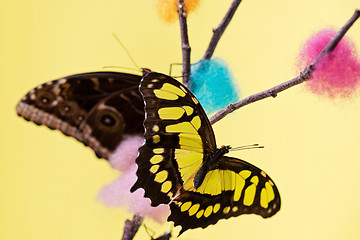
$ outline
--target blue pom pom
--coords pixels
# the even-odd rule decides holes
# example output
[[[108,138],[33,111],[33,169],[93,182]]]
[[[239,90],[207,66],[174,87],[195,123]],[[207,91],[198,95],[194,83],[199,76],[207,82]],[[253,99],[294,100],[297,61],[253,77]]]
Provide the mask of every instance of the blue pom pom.
[[[219,58],[215,58],[208,60],[202,60],[197,63],[191,65],[191,75],[190,79],[189,88],[198,99],[203,107],[206,113],[210,114],[225,108],[228,104],[236,102],[240,99],[239,89],[235,82],[232,74],[226,63],[223,59]]]

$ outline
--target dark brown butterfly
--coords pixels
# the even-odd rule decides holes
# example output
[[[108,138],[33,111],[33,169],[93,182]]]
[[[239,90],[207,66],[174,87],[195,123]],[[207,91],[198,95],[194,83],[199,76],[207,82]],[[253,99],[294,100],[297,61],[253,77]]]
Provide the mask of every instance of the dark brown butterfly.
[[[42,84],[31,90],[21,99],[16,108],[17,114],[27,120],[35,123],[39,125],[45,125],[51,129],[57,129],[67,136],[71,136],[93,149],[96,155],[100,158],[108,159],[110,154],[114,151],[119,144],[126,135],[139,134],[143,134],[144,104],[138,89],[142,76],[124,73],[114,72],[91,72],[74,75],[72,75]],[[151,70],[143,69],[144,75]]]

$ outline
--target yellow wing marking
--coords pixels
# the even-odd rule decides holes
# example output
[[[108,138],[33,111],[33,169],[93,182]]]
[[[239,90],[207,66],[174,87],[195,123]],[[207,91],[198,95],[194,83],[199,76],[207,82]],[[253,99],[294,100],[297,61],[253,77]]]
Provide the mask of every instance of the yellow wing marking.
[[[164,153],[164,148],[154,148],[153,151],[154,154],[160,154]]]
[[[153,143],[156,144],[160,142],[160,136],[159,135],[155,135],[151,138],[153,138]]]
[[[192,107],[188,106],[183,106],[183,108],[188,116],[189,116],[193,113],[194,109]]]
[[[251,175],[251,171],[249,170],[243,170],[238,174],[242,177],[244,178],[242,179],[246,179]]]
[[[159,165],[154,165],[150,168],[150,172],[155,173],[158,171],[159,167]]]
[[[205,210],[204,215],[204,217],[208,217],[212,212],[213,210],[213,206],[212,205],[208,206]]]
[[[268,205],[275,197],[274,191],[272,185],[272,183],[269,179],[269,181],[265,183],[265,187],[261,189],[260,198],[260,204],[264,209],[268,208]]]
[[[201,120],[199,116],[195,116],[191,121],[191,123],[196,130],[200,130],[199,129],[201,126]]]
[[[182,122],[175,124],[166,126],[166,132],[180,132],[191,133],[198,134],[197,129],[195,129],[193,125],[189,122]]]
[[[155,96],[161,99],[170,100],[176,100],[180,97],[178,96],[182,97],[186,96],[186,93],[181,89],[173,85],[168,83],[164,83],[162,87],[159,89],[155,89],[154,92]]]
[[[181,85],[180,86],[181,90],[185,92],[186,93],[187,92],[185,88]]]
[[[230,209],[230,206],[225,207],[223,210],[224,215],[225,214],[229,213]]]
[[[172,199],[174,195],[173,192],[168,192],[167,195],[168,195],[170,199]]]
[[[161,90],[173,93],[179,96],[184,97],[186,94],[183,90],[179,88],[174,85],[168,83],[164,83],[161,89],[159,90]]]
[[[186,202],[182,204],[180,208],[180,211],[184,212],[185,211],[186,211],[191,207],[192,203],[193,202]]]
[[[181,118],[184,115],[185,111],[186,110],[181,107],[163,107],[158,110],[158,114],[161,119],[164,120],[168,119],[172,120],[176,120]]]
[[[158,172],[155,176],[154,182],[155,181],[159,183],[162,183],[163,182],[167,179],[168,175],[168,172],[166,170],[162,170],[164,171]]]
[[[204,211],[203,209],[199,211],[198,211],[196,215],[197,218],[199,218],[203,215]]]
[[[188,211],[189,216],[191,216],[197,213],[198,209],[200,208],[200,204],[196,203],[198,204],[194,204]]]
[[[155,155],[150,159],[150,163],[155,164],[157,164],[161,162],[162,160],[163,162],[163,156],[161,155]]]
[[[168,100],[177,100],[179,98],[178,95],[174,94],[170,92],[163,91],[158,89],[156,89],[155,88],[154,93],[157,98]]]
[[[172,185],[171,181],[166,181],[162,184],[161,188],[161,192],[162,192],[166,193],[171,189]]]
[[[245,194],[244,199],[243,201],[244,205],[248,206],[252,205],[255,197],[257,185],[259,181],[259,177],[257,176],[253,176],[250,180],[253,184],[247,187],[244,194]]]
[[[152,129],[154,132],[158,132],[160,130],[159,126],[155,124]]]
[[[262,207],[266,209],[268,206],[269,201],[268,203],[267,191],[266,188],[262,188],[260,196],[260,204]]]
[[[258,176],[253,176],[250,181],[254,184],[257,185],[259,181],[259,180]]]
[[[213,211],[215,213],[217,213],[219,211],[220,207],[220,203],[216,203],[214,206]]]
[[[234,201],[239,201],[239,200],[241,196],[242,191],[245,185],[245,180],[240,174],[236,174],[235,177],[235,182],[236,186],[233,197]]]
[[[193,102],[196,104],[200,103],[199,102],[195,97],[192,97]]]
[[[256,185],[254,184],[252,184],[246,188],[245,191],[244,199],[243,201],[244,205],[248,206],[252,205],[253,202],[255,197],[256,189]]]
[[[267,182],[265,183],[265,187],[267,191],[268,202],[272,201],[275,197],[274,191],[272,186],[271,183]]]

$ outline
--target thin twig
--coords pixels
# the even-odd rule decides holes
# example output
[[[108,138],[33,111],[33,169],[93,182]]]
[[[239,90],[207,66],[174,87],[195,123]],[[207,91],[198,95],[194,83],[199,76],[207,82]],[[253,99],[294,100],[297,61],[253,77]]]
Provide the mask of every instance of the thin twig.
[[[182,72],[184,86],[188,84],[191,72],[190,67],[190,58],[191,48],[189,42],[187,24],[187,16],[186,7],[183,0],[179,0],[178,3],[178,10],[177,10],[179,17],[180,28],[181,38],[182,49],[183,59],[183,67]]]
[[[143,217],[139,215],[135,214],[134,215],[132,220],[128,220],[128,218],[125,223],[123,237],[122,235],[122,240],[132,240],[137,232],[143,221]]]
[[[319,54],[312,63],[303,70],[300,75],[293,79],[276,86],[267,90],[255,94],[245,98],[235,103],[229,105],[215,114],[210,119],[211,124],[213,124],[225,117],[228,114],[244,106],[257,101],[270,97],[276,97],[278,93],[279,93],[291,87],[299,84],[305,81],[309,80],[312,74],[315,69],[318,62],[324,55],[332,51],[343,37],[349,29],[360,16],[360,11],[358,8],[353,15],[349,20],[338,32],[326,46]]]
[[[211,39],[208,47],[203,57],[204,61],[211,58],[220,39],[227,27],[235,13],[242,0],[234,0],[226,14],[220,23],[219,26],[213,29],[213,35]]]

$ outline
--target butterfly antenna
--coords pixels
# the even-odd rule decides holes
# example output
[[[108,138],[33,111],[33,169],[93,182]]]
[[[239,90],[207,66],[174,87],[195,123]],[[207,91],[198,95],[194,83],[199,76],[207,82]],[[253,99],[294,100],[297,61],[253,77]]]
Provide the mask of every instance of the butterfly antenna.
[[[117,66],[106,66],[102,67],[105,69],[106,68],[117,68],[131,70],[135,71],[139,71],[139,69],[127,67]]]
[[[263,148],[265,147],[258,144],[249,144],[251,145],[246,145],[237,147],[231,148],[230,151],[236,151],[243,150],[252,149]]]
[[[149,236],[149,237],[153,238],[153,234],[152,236],[149,231],[150,229],[149,230],[145,224],[143,225],[145,229],[145,230]]]
[[[124,50],[133,64],[137,69],[141,69],[136,63],[135,61],[125,46],[120,40],[116,34],[114,32],[113,35],[116,40],[121,46]]]
[[[170,66],[169,72],[169,76],[171,76],[172,72],[172,69],[174,65],[182,65],[182,63],[171,63]]]

